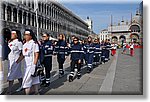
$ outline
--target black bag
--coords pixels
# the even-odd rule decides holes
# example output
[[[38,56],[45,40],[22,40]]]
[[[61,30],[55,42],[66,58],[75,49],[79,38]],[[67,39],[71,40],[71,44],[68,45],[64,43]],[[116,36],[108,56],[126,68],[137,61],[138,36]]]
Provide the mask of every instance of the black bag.
[[[41,64],[39,60],[37,61],[39,62],[37,62],[34,74],[30,76],[35,77],[40,76],[40,75],[43,71],[44,70],[44,66]]]

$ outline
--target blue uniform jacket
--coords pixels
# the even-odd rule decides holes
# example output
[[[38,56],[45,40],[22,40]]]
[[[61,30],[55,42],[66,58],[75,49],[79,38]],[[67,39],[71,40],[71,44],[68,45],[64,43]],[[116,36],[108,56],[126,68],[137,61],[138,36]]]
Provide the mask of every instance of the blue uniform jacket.
[[[104,45],[106,49],[106,50],[110,50],[111,48],[111,44],[109,43],[104,43]]]
[[[58,55],[64,55],[62,56],[67,55],[68,55],[68,50],[67,43],[65,41],[61,40],[59,40],[56,45],[55,47],[55,51],[57,54]]]
[[[84,53],[82,45],[79,43],[77,44],[72,44],[70,49],[71,59],[72,60],[74,61],[83,59],[83,53]]]
[[[85,44],[84,47],[85,54],[87,54],[94,53],[95,49],[95,48],[94,44],[90,43],[92,44],[87,43],[89,44]]]
[[[95,46],[95,50],[94,53],[96,54],[100,54],[101,52],[101,47],[100,49],[101,45],[97,43],[95,43],[94,46]]]
[[[45,42],[41,44],[40,48],[42,51],[44,55],[44,57],[51,57],[53,54],[54,48],[51,41],[49,40],[47,41],[45,41]]]

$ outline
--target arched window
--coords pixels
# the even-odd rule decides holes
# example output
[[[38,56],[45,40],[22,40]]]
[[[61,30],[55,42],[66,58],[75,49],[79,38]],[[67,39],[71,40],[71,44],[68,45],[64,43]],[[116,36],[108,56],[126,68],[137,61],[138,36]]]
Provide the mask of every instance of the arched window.
[[[43,21],[43,17],[41,23],[42,23],[42,27],[43,29],[43,24],[44,26]]]
[[[42,13],[44,11],[43,8],[44,8],[44,4],[42,2]]]
[[[41,12],[41,3],[39,1],[38,6],[39,12]]]
[[[17,9],[15,7],[13,10],[13,22],[17,22]]]
[[[47,6],[47,15],[49,15],[49,6]]]
[[[27,25],[26,24],[26,14],[27,16],[26,12],[24,12],[23,17],[23,24]]]
[[[47,29],[49,29],[49,20],[47,20]]]
[[[31,15],[29,12],[28,17],[28,25],[30,25]]]
[[[32,0],[32,7],[34,10],[34,2]]]
[[[2,18],[3,20],[7,20],[5,18],[5,13],[6,5],[3,4],[3,5]]]
[[[34,26],[35,17],[36,16],[32,15],[32,26]]]
[[[40,29],[41,27],[41,18],[39,16],[38,20],[38,24],[40,25],[38,25]]]
[[[22,12],[23,11],[19,10],[18,19],[19,19],[19,23],[22,23]]]
[[[44,7],[45,11],[44,11],[46,15],[47,13],[47,7],[46,3]]]
[[[11,21],[11,20],[12,14],[11,16],[12,11],[10,6],[8,6],[7,9],[7,21]]]
[[[46,18],[44,22],[45,22],[45,28],[46,30],[47,23],[46,22]]]
[[[28,5],[30,8],[31,5],[30,1],[28,1]]]

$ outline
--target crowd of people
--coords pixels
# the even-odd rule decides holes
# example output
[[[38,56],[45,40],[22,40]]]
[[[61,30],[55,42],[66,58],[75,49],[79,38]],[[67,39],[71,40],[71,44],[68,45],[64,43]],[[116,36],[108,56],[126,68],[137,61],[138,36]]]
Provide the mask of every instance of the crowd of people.
[[[82,69],[81,71],[82,66],[86,66],[87,72],[88,73],[90,73],[93,69],[101,64],[104,64],[110,60],[110,55],[114,56],[116,54],[117,44],[113,43],[110,43],[110,40],[108,39],[105,41],[100,42],[98,38],[93,39],[90,35],[86,40],[82,40],[75,36],[72,36],[72,40],[70,43],[66,41],[65,36],[64,34],[59,34],[58,39],[59,40],[55,41],[49,40],[50,36],[49,34],[45,33],[42,34],[42,40],[38,41],[34,33],[31,29],[26,29],[23,35],[23,41],[21,35],[17,30],[12,30],[11,33],[11,38],[8,42],[8,47],[10,51],[8,55],[8,72],[7,79],[9,83],[9,88],[8,86],[7,94],[12,94],[13,84],[16,79],[20,82],[19,83],[20,87],[15,91],[20,91],[24,89],[27,95],[32,94],[39,94],[39,86],[49,87],[50,83],[52,67],[53,56],[57,56],[57,60],[59,69],[59,78],[63,77],[65,73],[64,64],[67,57],[70,56],[70,73],[68,76],[68,82],[72,82],[75,78],[80,79],[82,75]],[[21,66],[21,62],[24,61],[24,71],[22,71]],[[123,47],[123,53],[125,53],[126,49],[126,44],[124,44]],[[131,52],[133,56],[133,52],[132,49],[134,49],[132,45],[131,48]]]

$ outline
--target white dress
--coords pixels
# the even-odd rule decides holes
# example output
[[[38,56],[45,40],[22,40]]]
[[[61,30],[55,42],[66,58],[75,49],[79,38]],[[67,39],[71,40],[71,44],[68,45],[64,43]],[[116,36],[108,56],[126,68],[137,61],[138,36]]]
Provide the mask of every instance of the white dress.
[[[8,73],[7,80],[10,81],[17,79],[22,78],[21,63],[21,62],[17,64],[16,62],[18,59],[22,50],[23,44],[22,46],[22,42],[18,41],[18,39],[14,39],[16,40],[11,41],[8,45],[11,50],[11,51],[8,56],[8,62],[9,62],[8,66],[9,64],[8,69]]]
[[[25,61],[24,70],[25,70],[23,79],[23,83],[22,84],[23,88],[29,88],[33,85],[38,84],[40,83],[38,75],[37,77],[33,77],[31,76],[34,72],[35,71],[34,58],[34,52],[39,52],[39,48],[38,44],[36,44],[33,40],[29,40],[31,41],[25,43],[23,46],[23,56],[25,57]]]

